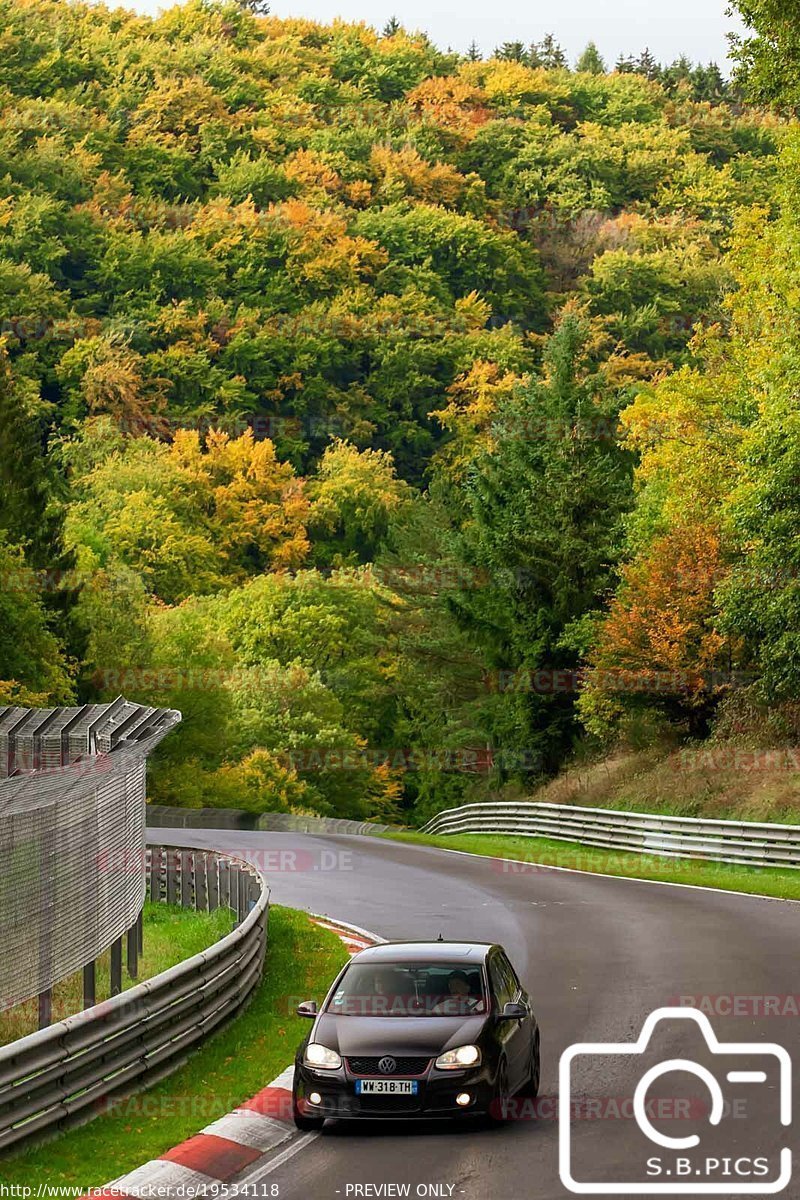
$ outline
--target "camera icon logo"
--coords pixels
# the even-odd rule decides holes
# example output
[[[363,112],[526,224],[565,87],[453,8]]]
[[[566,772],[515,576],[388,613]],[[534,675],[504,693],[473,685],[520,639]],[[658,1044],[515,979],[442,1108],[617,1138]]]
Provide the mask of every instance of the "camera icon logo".
[[[792,1179],[792,1152],[779,1130],[792,1124],[791,1059],[785,1048],[775,1043],[720,1043],[707,1016],[693,1008],[659,1008],[647,1018],[635,1043],[575,1043],[562,1053],[559,1070],[559,1169],[562,1183],[571,1193],[589,1195],[775,1195],[786,1188]],[[620,1088],[619,1093],[586,1102],[576,1087],[576,1080],[587,1079],[596,1093],[598,1077]],[[677,1057],[672,1052],[676,1038],[698,1050],[693,1056]],[[747,1153],[743,1136],[754,1123],[758,1129],[752,1155]],[[668,1091],[668,1081],[687,1083],[695,1092],[679,1095]],[[580,1119],[590,1107],[594,1118],[615,1118],[597,1129],[597,1119],[587,1126]],[[667,1043],[667,1055],[648,1066],[648,1052]],[[663,1131],[670,1120],[682,1124],[681,1136]]]

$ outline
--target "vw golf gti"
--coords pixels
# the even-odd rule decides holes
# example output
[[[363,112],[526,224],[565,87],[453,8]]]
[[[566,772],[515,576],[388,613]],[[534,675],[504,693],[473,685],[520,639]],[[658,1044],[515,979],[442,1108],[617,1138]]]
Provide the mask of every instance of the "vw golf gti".
[[[294,1123],[302,1130],[320,1129],[326,1118],[419,1118],[485,1115],[498,1122],[508,1118],[508,1100],[515,1095],[536,1098],[540,1068],[539,1032],[529,999],[501,945],[437,941],[390,943],[368,948],[355,955],[337,977],[319,1010],[313,1000],[300,1005],[296,1012],[313,1020],[311,1031],[299,1047],[295,1062],[293,1104]]]

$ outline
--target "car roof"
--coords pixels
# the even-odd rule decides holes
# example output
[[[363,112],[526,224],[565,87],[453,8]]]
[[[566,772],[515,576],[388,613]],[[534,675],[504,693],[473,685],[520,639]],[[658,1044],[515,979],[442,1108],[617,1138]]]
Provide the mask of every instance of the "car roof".
[[[417,961],[424,959],[443,963],[483,963],[495,943],[477,943],[438,941],[408,941],[406,942],[389,942],[367,948],[354,955],[351,961],[358,962],[377,962],[392,963]]]

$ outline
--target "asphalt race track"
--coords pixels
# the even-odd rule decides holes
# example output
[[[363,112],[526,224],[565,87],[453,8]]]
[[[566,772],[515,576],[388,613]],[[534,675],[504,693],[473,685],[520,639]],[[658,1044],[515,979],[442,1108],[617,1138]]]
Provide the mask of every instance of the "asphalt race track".
[[[800,906],[786,902],[509,864],[374,838],[196,830],[153,830],[159,843],[229,850],[258,860],[270,879],[273,901],[353,922],[390,939],[468,939],[503,942],[531,993],[542,1033],[542,1078],[538,1119],[523,1119],[499,1129],[486,1125],[328,1122],[322,1134],[308,1137],[297,1154],[276,1164],[249,1193],[298,1200],[394,1195],[464,1197],[468,1200],[552,1200],[570,1195],[559,1179],[557,1101],[559,1054],[575,1041],[629,1042],[637,1038],[647,1014],[687,996],[702,997],[720,1041],[779,1043],[794,1057],[798,1042],[800,991]],[[707,1124],[709,1092],[693,1075],[659,1080],[651,1093],[664,1103],[653,1123],[671,1137],[711,1133],[725,1143],[713,1142],[712,1153],[731,1156],[727,1167],[713,1170],[719,1195],[736,1195],[730,1163],[742,1156],[768,1156],[776,1164],[781,1146],[796,1146],[795,1127],[780,1129],[776,1073],[760,1084],[740,1085],[718,1130]],[[643,1070],[641,1057],[593,1061],[581,1076],[573,1131],[577,1177],[604,1180],[612,1196],[625,1194],[614,1187],[652,1153],[663,1155],[662,1171],[679,1153],[649,1144],[617,1102],[631,1096]],[[695,1023],[680,1020],[660,1031],[657,1061],[679,1057],[715,1066],[721,1059],[706,1055]],[[785,1196],[799,1196],[800,1163]]]

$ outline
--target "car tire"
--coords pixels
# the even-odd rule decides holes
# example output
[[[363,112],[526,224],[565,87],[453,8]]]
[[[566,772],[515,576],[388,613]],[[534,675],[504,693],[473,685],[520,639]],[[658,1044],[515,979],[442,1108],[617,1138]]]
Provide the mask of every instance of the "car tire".
[[[531,1066],[528,1079],[521,1089],[519,1095],[527,1099],[536,1099],[538,1095],[540,1082],[540,1041],[538,1029],[532,1042],[531,1057]]]
[[[510,1097],[508,1085],[508,1074],[505,1060],[502,1060],[498,1070],[493,1099],[490,1106],[489,1117],[492,1124],[497,1126],[506,1124],[509,1119],[509,1111]]]
[[[323,1128],[325,1117],[314,1117],[301,1114],[298,1107],[296,1098],[293,1097],[292,1112],[294,1124],[297,1129],[302,1132],[312,1132],[319,1131]]]

